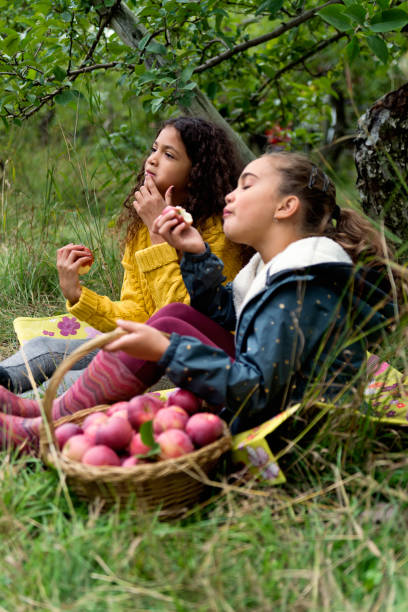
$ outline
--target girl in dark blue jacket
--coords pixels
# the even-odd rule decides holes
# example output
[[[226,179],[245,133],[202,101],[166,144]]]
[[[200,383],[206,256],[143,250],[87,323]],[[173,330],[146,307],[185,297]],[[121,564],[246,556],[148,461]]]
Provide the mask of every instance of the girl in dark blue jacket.
[[[334,185],[327,176],[308,159],[298,154],[275,153],[265,155],[249,163],[240,176],[237,188],[225,197],[224,232],[231,241],[252,247],[256,253],[231,284],[223,286],[223,264],[209,249],[196,229],[186,221],[176,208],[169,207],[156,219],[154,230],[182,254],[181,269],[192,305],[174,304],[164,307],[145,324],[118,320],[118,325],[128,333],[101,350],[81,378],[62,396],[54,401],[54,418],[94,405],[128,399],[142,392],[165,373],[176,385],[190,390],[222,410],[222,416],[230,422],[233,433],[258,425],[294,402],[325,397],[334,400],[359,379],[365,363],[367,349],[378,343],[395,318],[396,309],[381,261],[383,255],[382,242],[373,227],[356,212],[338,208]],[[36,444],[40,418],[25,418],[39,414],[37,402],[20,398],[1,388],[0,401],[3,412],[0,416],[5,438],[14,442],[25,440]]]

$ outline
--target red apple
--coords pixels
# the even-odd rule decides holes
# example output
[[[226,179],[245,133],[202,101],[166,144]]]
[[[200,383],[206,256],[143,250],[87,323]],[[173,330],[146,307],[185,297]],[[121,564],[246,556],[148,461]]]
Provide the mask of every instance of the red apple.
[[[114,415],[123,418],[128,419],[128,402],[126,401],[121,401],[112,405],[107,409],[106,414],[109,417]]]
[[[67,440],[73,436],[76,435],[82,434],[83,432],[82,428],[76,424],[72,423],[65,423],[55,428],[55,436],[58,448],[62,449]]]
[[[151,447],[144,444],[141,438],[141,434],[137,432],[133,434],[132,438],[128,447],[128,450],[131,455],[143,455],[147,453],[151,448]]]
[[[97,429],[103,424],[107,422],[108,418],[109,418],[106,413],[98,411],[94,413],[89,414],[84,420],[82,424],[82,428],[84,432],[84,434],[88,437],[92,444],[95,444],[95,437]]]
[[[96,445],[90,447],[85,453],[82,458],[82,463],[88,465],[101,466],[105,465],[116,466],[120,466],[120,460],[117,454],[109,447],[105,445]]]
[[[183,408],[173,405],[173,406],[160,409],[153,420],[153,429],[155,434],[159,434],[169,429],[177,429],[184,430],[186,424],[189,418],[189,416]]]
[[[152,420],[157,413],[164,406],[164,402],[156,395],[147,393],[146,394],[140,395],[133,398],[128,402],[128,418],[132,426],[135,430],[139,429],[142,423]]]
[[[159,445],[161,450],[160,458],[163,459],[175,458],[191,452],[194,450],[193,444],[186,432],[179,429],[169,429],[160,434],[157,439]]]
[[[223,431],[223,422],[220,417],[214,414],[206,412],[202,412],[191,416],[188,421],[185,429],[188,434],[196,446],[201,447],[213,442],[221,436]]]
[[[201,410],[202,406],[202,400],[190,391],[181,388],[177,388],[169,394],[166,401],[166,406],[176,405],[181,407],[190,414],[193,414]]]
[[[128,420],[114,415],[107,418],[107,421],[95,426],[95,434],[94,439],[96,445],[105,445],[110,447],[111,449],[118,450],[125,448],[129,443],[132,437],[133,430]],[[84,435],[87,435],[88,430],[86,430]]]
[[[84,454],[90,447],[91,449],[92,444],[88,437],[83,434],[79,434],[71,437],[65,444],[62,450],[62,454],[63,456],[76,461],[81,461]]]
[[[121,462],[121,466],[124,467],[132,467],[140,463],[140,459],[134,456],[128,456],[130,457],[125,457]]]
[[[82,247],[83,249],[83,253],[80,257],[88,257],[89,261],[85,264],[79,267],[78,272],[79,275],[82,275],[88,273],[94,261],[94,257],[90,249],[86,247]]]

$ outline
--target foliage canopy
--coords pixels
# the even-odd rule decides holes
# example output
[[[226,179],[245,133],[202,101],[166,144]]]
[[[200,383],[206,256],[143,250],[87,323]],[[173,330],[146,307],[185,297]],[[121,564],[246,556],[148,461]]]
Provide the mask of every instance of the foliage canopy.
[[[257,134],[276,124],[291,132],[291,136],[306,142],[318,138],[323,125],[333,124],[333,101],[345,96],[344,67],[348,72],[348,87],[353,89],[355,106],[361,110],[404,78],[399,69],[401,59],[406,52],[407,2],[336,0],[320,3],[309,0],[266,0],[262,2],[254,0],[129,0],[128,5],[138,30],[129,33],[134,44],[129,46],[112,26],[111,18],[125,5],[118,0],[0,0],[0,70],[2,77],[0,89],[0,115],[4,123],[18,122],[31,116],[46,105],[67,104],[89,93],[91,84],[108,70],[115,71],[117,90],[125,102],[136,96],[142,100],[145,110],[154,113],[173,106],[189,107],[199,87],[224,117],[240,131]]]

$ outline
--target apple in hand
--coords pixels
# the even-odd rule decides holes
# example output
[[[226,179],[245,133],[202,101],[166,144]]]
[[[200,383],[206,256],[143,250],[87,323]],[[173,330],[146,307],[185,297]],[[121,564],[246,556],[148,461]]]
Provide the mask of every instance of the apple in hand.
[[[90,269],[94,261],[94,257],[90,249],[86,247],[82,247],[84,252],[82,256],[84,257],[88,257],[90,262],[79,267],[78,272],[79,275],[83,275],[89,272]]]
[[[157,438],[157,441],[161,449],[160,458],[163,459],[176,458],[191,452],[194,450],[193,444],[186,432],[179,429],[169,429],[160,434]]]
[[[160,409],[153,420],[153,429],[155,434],[159,434],[169,429],[178,429],[183,430],[189,418],[189,416],[183,408],[174,405]]]
[[[185,429],[191,439],[197,447],[201,447],[213,442],[221,436],[223,432],[223,422],[218,415],[206,412],[201,412],[191,416],[188,421]]]
[[[113,449],[105,445],[98,445],[94,446],[91,446],[85,453],[82,458],[82,463],[88,465],[101,466],[105,465],[114,466],[120,466],[120,460],[118,456]]]

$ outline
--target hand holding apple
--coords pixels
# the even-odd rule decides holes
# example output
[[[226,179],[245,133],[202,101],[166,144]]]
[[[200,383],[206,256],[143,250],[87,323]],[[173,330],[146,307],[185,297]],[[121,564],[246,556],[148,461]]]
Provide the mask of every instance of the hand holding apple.
[[[153,224],[153,230],[162,237],[172,246],[180,251],[198,254],[204,253],[206,249],[205,244],[198,230],[191,225],[192,219],[191,215],[181,207],[170,206],[166,206],[162,212],[155,220]]]

